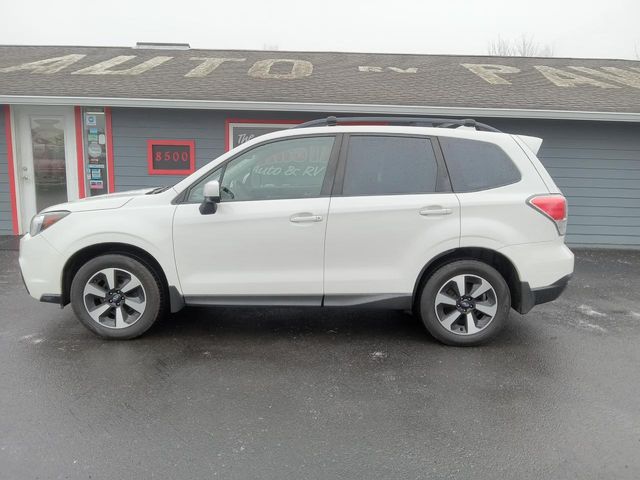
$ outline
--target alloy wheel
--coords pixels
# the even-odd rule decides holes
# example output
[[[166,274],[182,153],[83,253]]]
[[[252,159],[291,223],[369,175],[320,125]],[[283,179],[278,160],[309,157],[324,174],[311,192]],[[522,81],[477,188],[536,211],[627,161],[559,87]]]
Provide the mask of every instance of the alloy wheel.
[[[140,280],[132,273],[122,268],[106,268],[97,272],[86,282],[83,292],[84,305],[90,317],[97,323],[105,327],[116,329],[128,328],[140,319],[144,313],[146,306],[146,292]]]
[[[470,335],[478,333],[485,329],[494,318],[498,310],[497,294],[492,285],[485,279],[477,275],[463,274],[451,278],[444,283],[438,291],[435,301],[435,312],[439,321],[443,327],[454,334],[463,335]]]

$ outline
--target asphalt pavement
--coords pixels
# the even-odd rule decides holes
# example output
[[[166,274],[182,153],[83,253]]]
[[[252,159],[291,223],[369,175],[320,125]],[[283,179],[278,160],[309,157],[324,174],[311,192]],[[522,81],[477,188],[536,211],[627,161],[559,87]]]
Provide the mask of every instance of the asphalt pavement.
[[[640,252],[579,250],[575,277],[562,298],[522,316],[512,312],[508,326],[492,344],[475,348],[446,348],[430,338],[418,320],[402,313],[355,310],[223,308],[187,309],[155,326],[141,339],[123,342],[103,341],[81,327],[69,307],[62,309],[30,299],[20,281],[16,251],[0,250],[0,479],[147,479],[419,479],[576,478],[585,479],[640,478]]]

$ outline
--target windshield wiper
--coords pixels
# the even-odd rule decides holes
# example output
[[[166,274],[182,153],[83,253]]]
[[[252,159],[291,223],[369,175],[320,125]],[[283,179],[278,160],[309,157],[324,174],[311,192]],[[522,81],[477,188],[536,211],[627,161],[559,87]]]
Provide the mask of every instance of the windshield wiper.
[[[171,187],[169,186],[160,186],[153,188],[151,191],[147,192],[147,195],[160,193],[165,191]]]

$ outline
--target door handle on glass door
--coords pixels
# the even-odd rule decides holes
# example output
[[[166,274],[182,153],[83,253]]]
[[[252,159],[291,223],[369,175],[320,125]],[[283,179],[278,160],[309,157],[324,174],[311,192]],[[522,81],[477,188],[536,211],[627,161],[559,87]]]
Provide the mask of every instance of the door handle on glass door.
[[[320,222],[324,218],[320,215],[314,215],[310,213],[298,213],[300,214],[295,214],[290,217],[290,221],[294,223]]]
[[[439,205],[433,205],[426,207],[422,208],[419,212],[420,215],[425,216],[439,216],[448,215],[452,213],[452,209],[443,207]]]

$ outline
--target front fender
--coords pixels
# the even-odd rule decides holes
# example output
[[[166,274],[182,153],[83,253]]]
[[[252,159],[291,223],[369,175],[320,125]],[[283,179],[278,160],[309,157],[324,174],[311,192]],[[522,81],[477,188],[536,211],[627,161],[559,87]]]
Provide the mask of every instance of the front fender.
[[[177,273],[173,252],[172,221],[175,205],[162,205],[91,212],[74,212],[58,224],[43,232],[50,244],[59,252],[60,273],[71,257],[83,249],[101,244],[116,243],[130,245],[145,251],[157,261],[166,276],[169,285],[174,287],[181,293],[182,291]]]

